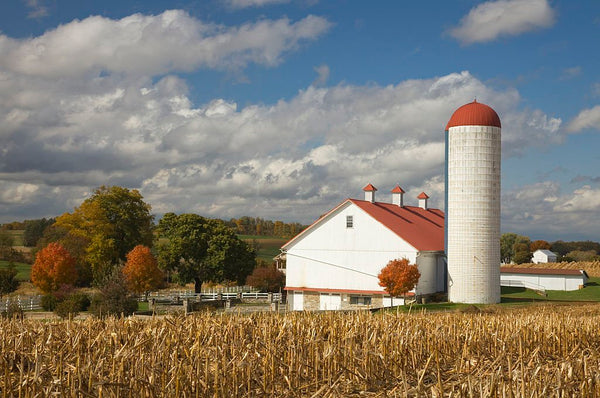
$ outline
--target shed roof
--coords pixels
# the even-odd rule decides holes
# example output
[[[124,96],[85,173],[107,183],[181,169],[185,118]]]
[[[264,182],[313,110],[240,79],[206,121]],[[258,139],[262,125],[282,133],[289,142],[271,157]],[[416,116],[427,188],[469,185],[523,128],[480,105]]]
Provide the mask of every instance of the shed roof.
[[[587,274],[584,270],[570,269],[560,269],[542,268],[538,268],[530,267],[532,268],[518,267],[501,267],[501,273],[531,274],[534,275],[563,275],[570,276],[568,275],[578,276],[584,274],[587,278]]]

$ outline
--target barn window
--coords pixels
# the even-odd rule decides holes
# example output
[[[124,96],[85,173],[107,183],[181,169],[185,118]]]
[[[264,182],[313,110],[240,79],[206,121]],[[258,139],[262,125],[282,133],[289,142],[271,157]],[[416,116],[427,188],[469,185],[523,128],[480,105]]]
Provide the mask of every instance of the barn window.
[[[352,215],[348,215],[347,217],[346,215],[346,228],[353,228],[353,217]]]
[[[371,305],[371,297],[365,296],[350,296],[350,304],[357,305]]]

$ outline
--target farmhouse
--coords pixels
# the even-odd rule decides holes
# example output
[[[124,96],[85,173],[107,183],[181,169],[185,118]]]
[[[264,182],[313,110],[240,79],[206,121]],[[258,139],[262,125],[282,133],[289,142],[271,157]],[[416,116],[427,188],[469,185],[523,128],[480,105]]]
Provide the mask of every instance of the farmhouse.
[[[549,250],[537,249],[533,254],[532,263],[538,264],[541,263],[552,263],[557,262],[557,255],[553,252]]]
[[[418,297],[445,291],[447,278],[444,251],[444,214],[441,210],[429,208],[427,204],[429,198],[424,192],[418,196],[419,206],[404,206],[404,191],[397,185],[392,191],[392,202],[377,202],[375,198],[376,188],[369,183],[364,189],[365,200],[347,199],[321,217],[310,226],[283,246],[282,251],[286,257],[286,289],[288,293],[288,308],[295,310],[330,310],[378,307],[401,304],[402,300],[396,298],[392,300],[378,283],[378,273],[391,259],[406,258],[412,263],[418,265],[421,276],[418,284],[413,293]]]
[[[570,291],[582,288],[588,281],[588,275],[584,270],[562,269],[534,268],[501,267],[501,286],[523,287],[534,290],[555,290]]]

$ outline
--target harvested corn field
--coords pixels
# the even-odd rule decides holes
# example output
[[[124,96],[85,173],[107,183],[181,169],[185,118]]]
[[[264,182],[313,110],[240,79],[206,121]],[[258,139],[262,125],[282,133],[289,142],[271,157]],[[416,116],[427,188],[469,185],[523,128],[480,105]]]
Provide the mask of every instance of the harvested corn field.
[[[0,395],[25,397],[57,395],[69,397],[84,396],[204,397],[257,396],[518,396],[600,396],[600,305],[564,306],[547,305],[482,312],[414,314],[328,313],[255,314],[251,315],[209,314],[172,318],[66,321],[0,320]]]

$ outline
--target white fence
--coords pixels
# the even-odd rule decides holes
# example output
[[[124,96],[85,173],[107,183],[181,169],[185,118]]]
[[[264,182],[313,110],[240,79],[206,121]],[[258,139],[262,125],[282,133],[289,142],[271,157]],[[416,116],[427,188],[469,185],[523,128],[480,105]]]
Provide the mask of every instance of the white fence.
[[[148,300],[154,299],[158,301],[176,301],[184,299],[194,299],[200,301],[213,301],[221,299],[224,300],[230,300],[238,298],[242,299],[249,299],[269,301],[282,301],[282,293],[241,292],[209,292],[197,294],[192,290],[181,290],[183,291],[156,292],[148,295]],[[138,298],[141,301],[146,299],[143,295]]]
[[[5,312],[9,307],[12,303],[16,303],[22,310],[27,311],[27,310],[34,311],[38,311],[42,309],[41,304],[41,296],[37,295],[32,296],[24,296],[8,297],[0,300],[0,312]]]

